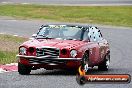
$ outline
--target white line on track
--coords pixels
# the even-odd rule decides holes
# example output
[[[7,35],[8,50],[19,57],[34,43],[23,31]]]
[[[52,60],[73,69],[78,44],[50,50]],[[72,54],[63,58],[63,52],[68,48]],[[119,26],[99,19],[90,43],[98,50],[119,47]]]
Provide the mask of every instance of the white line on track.
[[[19,36],[17,35],[12,35],[15,36]]]
[[[0,2],[3,4],[12,4],[14,2]]]
[[[20,3],[24,5],[26,5],[31,3]]]

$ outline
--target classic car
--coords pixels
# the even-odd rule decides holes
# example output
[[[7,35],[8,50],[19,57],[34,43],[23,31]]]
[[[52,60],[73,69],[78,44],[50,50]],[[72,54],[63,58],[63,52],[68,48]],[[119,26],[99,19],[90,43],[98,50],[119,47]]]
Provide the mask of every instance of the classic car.
[[[91,67],[98,66],[98,70],[108,70],[110,61],[110,53],[109,44],[107,40],[103,38],[101,31],[96,27],[92,26],[82,25],[76,25],[68,24],[64,25],[60,24],[48,24],[46,25],[42,25],[40,28],[37,33],[32,35],[33,38],[28,41],[27,41],[20,45],[19,50],[19,54],[17,55],[18,61],[18,70],[19,74],[23,75],[30,74],[31,70],[43,68],[47,70],[57,69],[76,70],[77,70],[80,65],[82,65],[84,70],[87,72],[90,66]]]

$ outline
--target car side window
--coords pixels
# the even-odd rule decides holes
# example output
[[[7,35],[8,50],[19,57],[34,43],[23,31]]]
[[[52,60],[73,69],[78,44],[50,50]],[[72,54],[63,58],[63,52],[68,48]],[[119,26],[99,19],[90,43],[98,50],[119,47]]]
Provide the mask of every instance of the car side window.
[[[95,32],[95,37],[97,41],[101,41],[102,39],[101,33],[99,29],[96,29]]]
[[[91,42],[95,42],[96,41],[94,33],[95,33],[94,30],[95,28],[94,27],[90,27],[89,30],[88,36]]]
[[[91,27],[90,29],[89,27],[89,31],[88,35],[91,42],[97,42],[101,40],[102,40],[102,36],[100,30],[95,27]]]

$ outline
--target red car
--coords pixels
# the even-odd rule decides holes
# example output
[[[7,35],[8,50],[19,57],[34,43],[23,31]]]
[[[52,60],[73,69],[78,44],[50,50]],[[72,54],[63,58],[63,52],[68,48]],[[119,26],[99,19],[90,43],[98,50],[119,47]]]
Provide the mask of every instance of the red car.
[[[109,65],[110,61],[110,51],[108,42],[103,37],[100,31],[97,27],[80,25],[62,25],[56,24],[54,25],[42,25],[39,30],[37,34],[33,34],[33,39],[25,42],[19,47],[19,53],[17,56],[19,60],[18,61],[18,72],[23,75],[30,74],[31,70],[35,69],[44,68],[48,70],[57,69],[70,69],[75,70],[82,64],[86,72],[90,66],[91,67],[98,66],[98,69],[101,70],[108,70]]]

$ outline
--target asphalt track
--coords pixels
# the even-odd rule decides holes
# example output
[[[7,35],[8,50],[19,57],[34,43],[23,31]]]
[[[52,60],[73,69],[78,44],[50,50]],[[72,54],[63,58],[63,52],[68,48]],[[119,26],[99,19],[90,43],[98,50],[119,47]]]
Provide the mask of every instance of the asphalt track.
[[[25,76],[19,75],[18,72],[1,73],[0,76],[0,88],[43,88],[81,88],[79,87],[88,88],[132,88],[132,83],[126,84],[86,84],[83,86],[78,85],[75,78],[76,78],[76,75],[73,73],[65,71],[59,70],[48,71],[43,69],[38,69],[40,70],[33,71],[32,70],[31,75]],[[132,28],[120,27],[103,26],[99,25],[95,25],[93,26],[98,26],[101,30],[105,38],[109,41],[111,50],[111,62],[109,71],[99,71],[95,68],[94,70],[89,70],[88,74],[128,74],[132,75],[132,39],[131,41],[132,35]],[[24,20],[4,19],[0,19],[0,33],[4,33],[9,34],[22,36],[29,37],[34,33],[37,32],[38,28],[43,24],[49,23],[50,22],[40,21],[31,21],[33,20],[28,21]]]
[[[0,0],[0,3],[6,4],[7,3],[14,3],[12,4],[16,3],[29,4],[50,4],[65,5],[88,5],[86,6],[91,5],[97,5],[95,6],[100,5],[132,5],[132,0]]]

